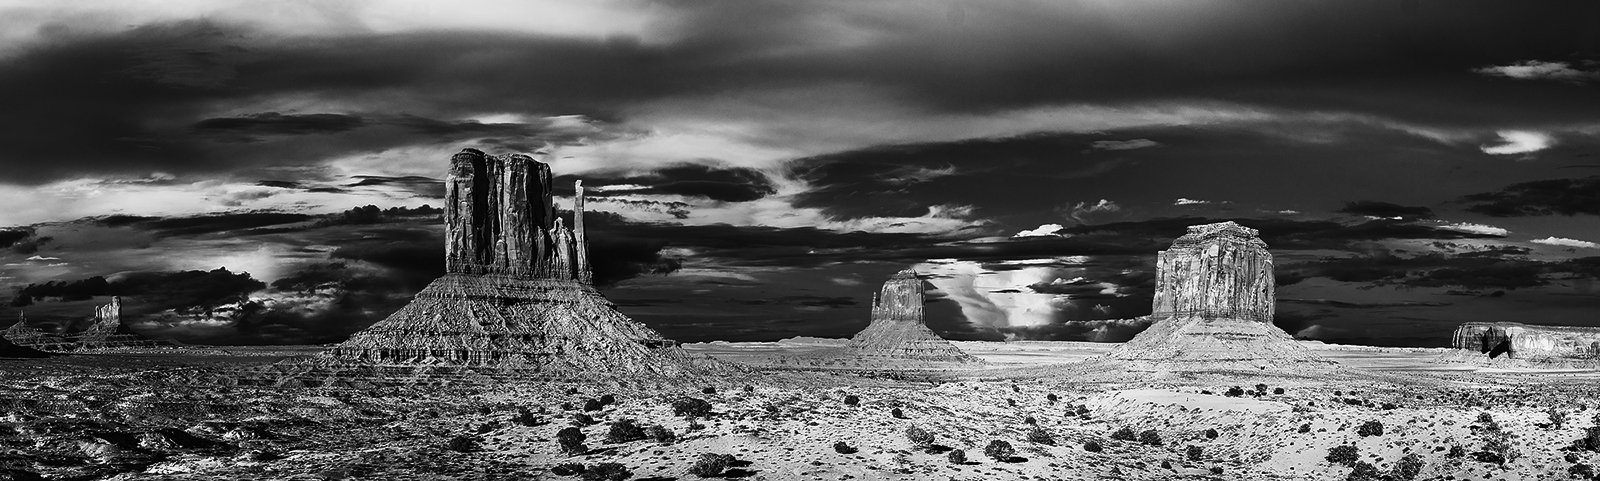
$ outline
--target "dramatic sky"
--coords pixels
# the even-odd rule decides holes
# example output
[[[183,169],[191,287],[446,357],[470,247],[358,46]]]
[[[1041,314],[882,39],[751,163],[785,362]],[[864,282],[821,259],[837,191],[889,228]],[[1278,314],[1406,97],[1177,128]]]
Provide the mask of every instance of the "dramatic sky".
[[[1443,345],[1461,321],[1600,325],[1600,3],[1588,1],[1337,0],[825,1],[508,1],[502,2],[308,1],[0,2],[0,306],[0,317],[71,328],[111,295],[122,295],[136,330],[193,343],[332,343],[390,313],[442,270],[441,179],[450,155],[464,147],[533,154],[551,164],[566,195],[576,177],[592,187],[589,220],[602,289],[626,312],[676,340],[772,340],[795,336],[848,337],[867,323],[871,293],[894,271],[914,266],[928,277],[929,325],[951,339],[1124,340],[1143,327],[1150,308],[1154,256],[1189,225],[1230,219],[1261,230],[1277,261],[1279,327],[1301,338],[1376,345]]]

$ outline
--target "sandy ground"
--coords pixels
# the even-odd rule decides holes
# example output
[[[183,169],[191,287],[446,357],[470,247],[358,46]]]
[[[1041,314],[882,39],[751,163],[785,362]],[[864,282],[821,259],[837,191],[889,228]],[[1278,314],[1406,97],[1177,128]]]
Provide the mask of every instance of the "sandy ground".
[[[1385,473],[1410,453],[1424,462],[1418,479],[1567,479],[1572,466],[1600,464],[1595,452],[1569,449],[1600,416],[1596,371],[1511,369],[1436,362],[1444,351],[1307,344],[1347,368],[1331,378],[1200,373],[1156,382],[1138,377],[1089,383],[1064,376],[996,379],[989,374],[1069,364],[1106,352],[1113,344],[1053,342],[957,343],[989,364],[942,381],[906,381],[856,372],[754,372],[747,376],[663,384],[591,382],[387,389],[376,391],[181,387],[160,385],[163,370],[194,364],[217,366],[266,362],[313,349],[282,348],[143,356],[115,355],[0,363],[0,468],[47,474],[52,479],[571,479],[551,469],[562,463],[622,463],[631,473],[627,479],[701,479],[687,469],[703,453],[731,454],[739,461],[722,478],[781,480],[924,479],[984,480],[989,479],[1343,479],[1352,469],[1325,459],[1334,446],[1355,446],[1358,458]],[[787,343],[713,343],[687,346],[692,350],[734,360],[795,350],[830,348],[843,340],[805,340]],[[677,439],[665,443],[650,439],[606,442],[611,423],[626,419],[671,430]],[[117,443],[166,427],[215,443],[202,448]],[[1504,437],[1517,455],[1504,464],[1476,460],[1487,440]],[[557,431],[574,426],[586,435],[587,452],[567,455],[556,446]],[[686,396],[710,402],[711,414],[693,419],[673,414],[672,401]],[[1159,435],[1160,444],[1112,439],[1123,428]],[[1010,443],[1016,454],[1003,460],[984,455],[984,447],[997,440]],[[905,432],[914,426],[933,435],[932,445],[915,445]],[[1567,412],[1567,423],[1554,427],[1546,410],[1554,406]],[[610,394],[617,402],[585,411],[585,402]],[[1382,434],[1360,433],[1369,421],[1382,424]],[[948,451],[963,450],[968,461],[953,465]],[[471,439],[469,448],[451,449],[452,438]],[[833,446],[841,441],[854,449],[841,453]],[[1229,397],[1234,386],[1249,393]],[[1029,436],[1036,428],[1049,439]]]

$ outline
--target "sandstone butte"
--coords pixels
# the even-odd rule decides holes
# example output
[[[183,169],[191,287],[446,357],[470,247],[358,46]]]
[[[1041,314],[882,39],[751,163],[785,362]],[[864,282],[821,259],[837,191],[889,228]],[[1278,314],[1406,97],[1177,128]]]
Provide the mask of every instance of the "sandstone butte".
[[[584,221],[584,190],[577,181],[572,228],[558,217],[553,200],[549,166],[521,153],[493,157],[470,147],[453,156],[446,180],[445,235],[446,274],[426,287],[408,304],[382,320],[308,360],[279,363],[280,383],[325,385],[349,377],[388,378],[399,372],[418,381],[435,374],[440,377],[507,376],[518,378],[561,379],[604,377],[652,378],[697,376],[732,370],[732,365],[685,351],[674,342],[623,314],[593,286]]]
[[[26,319],[21,318],[3,333],[4,338],[15,345],[47,352],[84,352],[172,347],[177,345],[169,341],[148,339],[134,332],[123,322],[121,297],[113,296],[108,304],[97,306],[92,315],[90,325],[82,331],[63,335],[48,333],[27,324]]]
[[[1099,361],[1120,364],[1131,370],[1178,371],[1243,371],[1323,369],[1336,365],[1308,350],[1272,323],[1275,302],[1273,258],[1256,230],[1230,222],[1190,226],[1169,249],[1158,253],[1156,289],[1150,327],[1107,354]]]
[[[929,329],[924,321],[924,295],[923,282],[915,270],[905,269],[890,277],[873,299],[871,323],[848,341],[845,353],[852,356],[895,360],[954,362],[983,362],[961,350]]]

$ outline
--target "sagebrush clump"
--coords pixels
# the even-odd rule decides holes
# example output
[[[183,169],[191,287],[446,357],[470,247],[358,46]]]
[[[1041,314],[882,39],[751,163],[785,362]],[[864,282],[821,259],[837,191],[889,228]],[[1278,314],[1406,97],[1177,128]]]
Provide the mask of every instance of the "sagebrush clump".
[[[1339,445],[1329,449],[1325,459],[1331,463],[1352,466],[1355,462],[1359,460],[1359,453],[1357,447],[1353,445]]]
[[[689,473],[704,478],[717,476],[722,474],[737,460],[734,456],[726,454],[708,453],[703,453],[689,469]]]
[[[1016,452],[1012,445],[1008,442],[1003,440],[993,440],[984,448],[985,455],[997,461],[1005,461],[1009,460],[1015,456]]]
[[[681,397],[670,402],[675,415],[693,418],[706,417],[711,411],[712,407],[709,402],[701,399],[689,397]]]
[[[919,427],[915,426],[907,427],[905,434],[908,440],[910,440],[914,446],[921,447],[932,445],[935,439],[934,435]]]

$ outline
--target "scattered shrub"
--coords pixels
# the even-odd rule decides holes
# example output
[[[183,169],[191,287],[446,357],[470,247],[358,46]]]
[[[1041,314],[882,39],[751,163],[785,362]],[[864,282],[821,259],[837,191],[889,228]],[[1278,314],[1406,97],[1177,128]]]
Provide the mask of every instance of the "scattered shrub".
[[[855,448],[842,441],[837,441],[833,446],[835,451],[841,454],[851,454],[855,453],[859,450]]]
[[[1477,461],[1502,465],[1519,457],[1520,453],[1512,447],[1509,441],[1509,435],[1497,432],[1486,437],[1482,450],[1472,453]]]
[[[582,473],[581,478],[586,481],[622,481],[632,476],[632,474],[623,464],[612,462],[606,462],[597,464],[589,468]]]
[[[1096,440],[1091,439],[1084,442],[1083,449],[1088,452],[1103,452],[1103,446]]]
[[[568,463],[561,463],[554,466],[550,470],[551,473],[559,476],[572,476],[580,474],[585,471],[584,465],[580,463],[566,462]]]
[[[689,473],[704,478],[717,476],[724,473],[736,459],[734,456],[725,454],[703,453],[698,459],[689,469]]]
[[[1300,433],[1306,433],[1310,432],[1311,428],[1312,427],[1308,424],[1310,423],[1306,423],[1301,425],[1297,431]]]
[[[1595,478],[1595,471],[1591,465],[1581,463],[1577,463],[1568,468],[1568,473],[1574,477],[1582,479],[1591,479]]]
[[[1357,434],[1363,437],[1372,436],[1383,436],[1383,426],[1381,422],[1374,420],[1363,423],[1359,428]]]
[[[1007,397],[1006,401],[1009,407],[1016,407],[1017,405],[1016,401],[1014,399],[1008,398]]]
[[[1581,450],[1600,452],[1600,427],[1588,427],[1585,432],[1585,436],[1575,442],[1575,447]]]
[[[599,397],[598,400],[602,405],[611,405],[616,403],[616,397],[612,394],[606,394]]]
[[[1137,438],[1135,433],[1130,427],[1123,427],[1111,434],[1111,439],[1123,441],[1133,441]]]
[[[446,448],[453,451],[465,453],[470,452],[475,452],[480,450],[480,443],[478,438],[474,436],[458,435],[451,438],[446,444]]]
[[[710,403],[701,399],[689,397],[681,397],[670,402],[675,415],[693,418],[704,417],[710,413],[712,408]]]
[[[558,431],[556,437],[559,445],[564,453],[569,454],[580,454],[588,451],[588,448],[583,444],[587,437],[581,430],[575,427],[568,427]]]
[[[570,419],[572,423],[579,426],[585,426],[597,424],[597,421],[593,419],[590,415],[583,413],[573,413]]]
[[[1203,457],[1203,451],[1201,447],[1197,445],[1191,445],[1186,448],[1185,454],[1187,459],[1191,461],[1200,461]]]
[[[965,464],[967,461],[964,450],[956,449],[947,453],[947,460],[952,464]]]
[[[1391,469],[1387,479],[1394,481],[1410,481],[1415,479],[1420,473],[1424,465],[1424,463],[1419,455],[1414,453],[1410,453],[1401,458]]]
[[[700,391],[704,394],[714,394],[718,391],[713,387],[705,387]]]
[[[580,393],[580,391],[575,387],[570,387],[564,392],[568,395],[575,395]]]
[[[901,408],[896,407],[891,409],[891,416],[898,419],[905,419],[906,417],[903,412]]]
[[[1229,390],[1225,392],[1225,396],[1230,397],[1240,397],[1244,395],[1244,391],[1241,387],[1237,386],[1232,386]]]
[[[1015,384],[1011,385],[1011,389],[1012,388],[1014,392],[1021,392],[1020,386]]]
[[[1477,417],[1477,421],[1481,423],[1488,423],[1495,422],[1491,414],[1487,412],[1483,412]]]
[[[653,424],[646,428],[645,432],[648,437],[662,444],[670,444],[676,440],[675,434],[670,430],[659,424]]]
[[[589,399],[584,402],[583,409],[585,411],[596,411],[601,410],[604,406],[600,400],[594,399]]]
[[[1209,428],[1204,432],[1204,436],[1209,439],[1216,439],[1219,435],[1218,431],[1213,428]]]
[[[1281,395],[1285,394],[1285,389],[1281,387],[1273,389],[1273,394],[1277,395]]]
[[[1214,474],[1219,475],[1223,473],[1224,472],[1223,468],[1216,466],[1214,466],[1210,468],[1210,472]]]
[[[605,442],[614,444],[630,442],[645,439],[647,435],[644,429],[638,425],[631,419],[622,419],[611,423],[606,437]]]
[[[1146,430],[1139,433],[1139,441],[1144,444],[1155,446],[1160,446],[1164,444],[1158,432],[1154,430]]]
[[[1173,469],[1170,460],[1164,459],[1163,459],[1160,466],[1164,469],[1169,469],[1169,470]]]
[[[511,421],[517,424],[525,426],[535,426],[541,424],[540,418],[531,411],[524,407],[519,407],[517,415],[511,418]]]
[[[1359,454],[1355,445],[1339,445],[1329,449],[1329,451],[1325,459],[1331,463],[1351,466],[1358,461]]]
[[[1449,458],[1460,458],[1465,456],[1465,450],[1462,446],[1458,445],[1453,445],[1448,451],[1446,456]]]
[[[744,392],[749,393],[753,393],[755,390],[754,386],[750,385],[744,385],[743,388]]]
[[[1380,405],[1382,410],[1393,410],[1398,408],[1397,404],[1390,402],[1385,402]]]
[[[924,447],[932,444],[935,439],[934,435],[919,427],[915,426],[911,426],[906,429],[905,436],[911,441],[914,446],[920,447]]]
[[[559,405],[561,410],[565,411],[569,411],[575,409],[571,402],[564,402]]]
[[[1267,384],[1261,384],[1259,383],[1253,387],[1255,387],[1255,391],[1263,393],[1267,392],[1268,388]]]
[[[1054,445],[1056,444],[1055,440],[1051,434],[1043,429],[1036,426],[1027,433],[1027,440],[1034,443],[1048,445]]]
[[[1553,429],[1561,430],[1567,420],[1568,416],[1566,412],[1553,406],[1548,409],[1546,413],[1550,420]]]
[[[1054,393],[1049,393],[1046,397],[1047,401],[1053,404],[1059,401],[1059,396]]]
[[[984,453],[987,456],[998,461],[1005,461],[1015,456],[1016,452],[1009,442],[1002,440],[992,440],[985,448]]]
[[[1357,461],[1352,466],[1352,470],[1346,478],[1346,481],[1383,481],[1383,477],[1376,467],[1371,464],[1364,461]]]
[[[1033,417],[1032,416],[1028,416],[1023,419],[1024,424],[1032,425],[1036,425],[1037,424],[1037,420]]]
[[[843,399],[843,403],[850,406],[855,406],[859,404],[860,400],[859,396],[853,395],[846,395]]]

